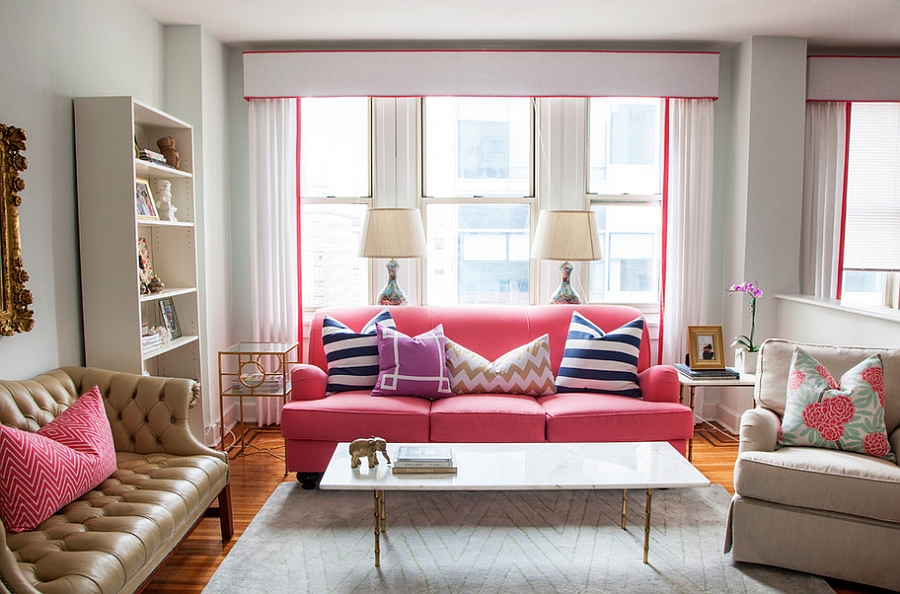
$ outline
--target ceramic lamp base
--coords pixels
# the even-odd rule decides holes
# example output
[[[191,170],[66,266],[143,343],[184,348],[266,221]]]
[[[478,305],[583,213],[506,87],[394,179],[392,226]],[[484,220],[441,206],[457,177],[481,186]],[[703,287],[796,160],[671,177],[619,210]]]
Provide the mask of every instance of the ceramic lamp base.
[[[379,295],[376,300],[379,305],[391,305],[396,306],[403,305],[407,305],[408,301],[405,295],[397,282],[396,277],[399,264],[395,259],[391,259],[387,266],[389,276],[389,280]]]
[[[564,262],[560,267],[562,280],[560,285],[551,297],[551,304],[582,304],[581,299],[572,286],[570,280],[573,268],[569,262]]]

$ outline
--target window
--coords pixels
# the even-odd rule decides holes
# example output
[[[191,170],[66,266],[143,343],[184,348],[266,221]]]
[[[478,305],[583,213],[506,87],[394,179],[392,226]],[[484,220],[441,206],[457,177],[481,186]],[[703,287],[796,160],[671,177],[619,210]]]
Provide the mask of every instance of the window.
[[[427,304],[446,305],[485,303],[526,304],[530,302],[530,236],[533,195],[533,110],[530,98],[424,98],[423,103],[423,188],[429,250],[426,262]]]
[[[427,204],[428,269],[427,296],[429,305],[486,304],[529,304],[530,236],[530,204]]]
[[[900,268],[900,103],[852,103],[847,169],[842,288],[840,298],[844,301],[872,305],[885,305],[897,307],[898,275]]]
[[[368,299],[368,266],[366,260],[356,256],[365,212],[371,201],[371,146],[370,101],[366,98],[340,98],[336,99],[301,99],[301,141],[301,242],[303,303],[305,307],[341,304],[365,304]]]
[[[594,301],[640,303],[658,303],[661,258],[663,133],[662,100],[639,98],[593,98],[589,99],[587,189],[600,234],[603,260],[591,263],[589,273],[589,300]]]

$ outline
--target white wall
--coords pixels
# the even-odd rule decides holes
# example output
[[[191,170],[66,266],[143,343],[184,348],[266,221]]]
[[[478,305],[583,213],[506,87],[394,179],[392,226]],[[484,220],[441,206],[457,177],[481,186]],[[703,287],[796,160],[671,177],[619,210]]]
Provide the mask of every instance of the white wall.
[[[130,95],[153,106],[162,104],[163,51],[163,27],[126,0],[6,0],[0,6],[0,120],[4,123],[26,130],[28,169],[21,175],[26,184],[20,214],[24,266],[31,278],[25,285],[33,294],[35,327],[31,332],[0,338],[0,379],[25,379],[62,365],[82,365],[84,360],[81,315],[77,215],[75,188],[73,96]]]
[[[202,415],[191,415],[191,429],[209,445],[219,440],[218,353],[233,343],[231,305],[231,199],[228,168],[229,147],[227,119],[228,105],[228,50],[216,39],[196,25],[165,26],[165,95],[163,109],[192,124],[194,132],[194,156],[200,166],[195,171],[196,227],[199,265],[198,270],[201,323],[201,357]]]

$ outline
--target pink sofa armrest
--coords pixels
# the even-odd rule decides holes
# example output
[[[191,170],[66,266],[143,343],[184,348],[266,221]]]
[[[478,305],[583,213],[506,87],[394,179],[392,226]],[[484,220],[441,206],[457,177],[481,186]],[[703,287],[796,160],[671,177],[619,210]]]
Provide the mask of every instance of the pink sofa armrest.
[[[327,380],[327,373],[317,366],[302,363],[294,366],[291,370],[291,401],[306,400],[315,400],[324,398],[326,394]]]
[[[656,402],[680,402],[680,385],[676,369],[670,365],[653,365],[638,374],[640,389],[644,400]]]

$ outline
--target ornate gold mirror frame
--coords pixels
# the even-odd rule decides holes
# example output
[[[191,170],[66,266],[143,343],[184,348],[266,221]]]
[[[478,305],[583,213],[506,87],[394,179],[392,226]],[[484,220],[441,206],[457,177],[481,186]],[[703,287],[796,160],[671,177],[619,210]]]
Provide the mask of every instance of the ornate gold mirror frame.
[[[26,133],[21,129],[0,124],[0,201],[0,269],[0,335],[10,336],[17,332],[28,332],[34,327],[33,312],[29,307],[33,301],[32,293],[23,286],[29,278],[29,274],[23,269],[18,211],[21,199],[18,193],[24,189],[25,184],[18,174],[27,168],[27,159],[20,154],[25,148]]]

